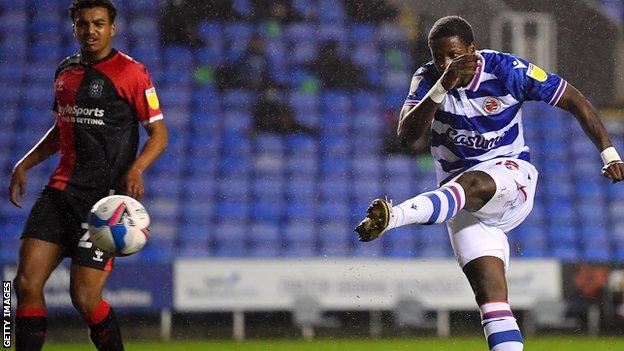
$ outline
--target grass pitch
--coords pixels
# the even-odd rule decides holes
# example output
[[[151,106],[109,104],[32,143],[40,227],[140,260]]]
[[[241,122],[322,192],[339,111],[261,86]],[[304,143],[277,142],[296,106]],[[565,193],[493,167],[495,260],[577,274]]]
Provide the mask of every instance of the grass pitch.
[[[161,342],[127,342],[126,351],[154,351],[159,350],[184,351],[215,350],[258,351],[262,350],[281,351],[342,351],[346,350],[369,351],[404,350],[416,351],[420,350],[435,351],[486,351],[487,347],[484,338],[452,338],[444,340],[428,338],[420,339],[340,339],[334,340],[326,339],[310,341],[292,340],[257,340],[241,342],[227,341],[173,341],[169,343]],[[615,338],[607,337],[598,338],[578,337],[544,337],[542,338],[528,338],[525,342],[525,350],[572,351],[598,350],[603,351],[624,351],[624,337]],[[61,351],[96,350],[91,344],[62,343],[47,343],[44,347],[44,351]]]

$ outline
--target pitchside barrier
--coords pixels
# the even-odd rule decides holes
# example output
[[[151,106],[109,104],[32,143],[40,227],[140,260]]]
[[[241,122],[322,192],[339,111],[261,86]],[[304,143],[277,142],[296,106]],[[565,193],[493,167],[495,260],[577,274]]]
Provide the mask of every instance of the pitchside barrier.
[[[103,293],[103,297],[110,302],[117,312],[161,312],[161,335],[164,340],[170,338],[172,295],[172,264],[154,264],[138,263],[117,264],[122,258],[117,260],[113,271]],[[53,272],[44,289],[47,310],[52,313],[68,313],[74,311],[69,293],[70,271],[69,262],[64,262]],[[4,281],[12,281],[15,276],[16,265],[5,265],[1,270]],[[12,304],[13,310],[16,305],[16,300],[13,295]]]
[[[234,339],[245,338],[245,312],[266,311],[289,311],[302,328],[304,336],[313,337],[313,328],[325,311],[367,311],[371,313],[370,332],[372,336],[379,335],[381,328],[381,311],[393,311],[403,322],[417,324],[423,321],[413,314],[419,311],[435,312],[436,320],[430,324],[442,338],[450,335],[450,311],[477,311],[470,287],[455,261],[450,259],[376,260],[320,258],[316,259],[180,259],[171,264],[124,263],[116,265],[103,295],[120,312],[161,312],[161,336],[167,340],[171,334],[172,323],[171,312],[232,312],[234,317],[233,330]],[[507,273],[512,309],[534,312],[542,310],[548,324],[571,325],[567,319],[553,320],[557,306],[572,294],[564,293],[564,282],[567,276],[566,288],[583,280],[577,275],[563,274],[561,264],[555,260],[528,260],[514,259]],[[53,273],[45,288],[48,311],[65,313],[73,311],[69,290],[69,266],[66,261]],[[15,265],[2,266],[3,280],[10,281],[15,277]],[[522,321],[525,328],[538,319],[531,313],[524,313],[532,318]]]
[[[174,263],[173,306],[176,311],[185,312],[230,311],[234,313],[234,338],[239,339],[245,338],[244,313],[256,311],[296,311],[304,300],[309,306],[309,314],[314,314],[314,306],[323,311],[369,311],[374,314],[383,311],[397,311],[397,307],[406,301],[416,301],[424,310],[436,312],[437,320],[435,326],[440,337],[447,337],[450,333],[450,311],[476,310],[476,305],[469,285],[455,261],[446,259],[406,260],[361,260],[324,258],[319,259],[281,260],[262,260],[180,259]],[[516,260],[509,266],[508,277],[511,304],[515,310],[530,310],[541,301],[562,301],[561,264],[555,260]],[[381,319],[371,315],[372,324]],[[371,325],[371,331],[380,330],[379,326]],[[309,330],[303,334],[311,335]]]

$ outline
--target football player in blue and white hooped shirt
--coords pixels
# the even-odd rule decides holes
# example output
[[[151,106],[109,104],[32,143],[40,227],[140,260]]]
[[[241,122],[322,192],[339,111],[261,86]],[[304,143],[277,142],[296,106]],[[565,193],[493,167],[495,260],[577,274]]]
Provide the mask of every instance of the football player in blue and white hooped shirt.
[[[523,350],[522,336],[509,306],[505,273],[509,259],[509,246],[506,233],[520,224],[532,210],[538,172],[530,163],[529,149],[524,142],[520,108],[524,101],[542,101],[571,112],[577,119],[600,153],[604,163],[602,174],[614,182],[624,179],[624,166],[594,108],[578,90],[557,75],[545,72],[537,66],[513,55],[489,50],[476,51],[471,24],[457,16],[440,18],[432,27],[428,40],[433,60],[417,70],[412,79],[409,93],[400,115],[397,135],[407,141],[413,141],[430,131],[439,189],[416,196],[396,206],[382,199],[375,199],[367,211],[367,216],[355,229],[361,241],[373,240],[390,229],[410,224],[430,224],[446,222],[454,252],[473,289],[481,314],[483,327],[490,349],[500,351]]]

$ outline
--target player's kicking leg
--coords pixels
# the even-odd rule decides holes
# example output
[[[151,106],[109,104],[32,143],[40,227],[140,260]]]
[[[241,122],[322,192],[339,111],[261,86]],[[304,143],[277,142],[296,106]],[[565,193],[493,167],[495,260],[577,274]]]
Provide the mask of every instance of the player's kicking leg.
[[[421,194],[394,207],[384,199],[375,199],[367,210],[367,215],[355,229],[359,236],[360,241],[372,241],[387,231],[393,228],[411,224],[422,224],[426,225],[442,223],[452,218],[464,208],[470,211],[475,211],[482,207],[496,192],[496,183],[488,174],[480,171],[465,172],[455,181],[449,182],[439,189]]]
[[[384,200],[378,199],[373,201],[367,212],[367,216],[356,229],[361,241],[373,240],[392,228],[409,224],[434,224],[448,221],[449,232],[455,253],[471,285],[482,316],[482,324],[490,350],[499,351],[517,351],[523,349],[522,336],[507,300],[507,286],[505,276],[505,270],[509,255],[509,248],[505,232],[501,228],[485,224],[482,219],[497,218],[507,211],[517,211],[517,221],[500,226],[512,228],[524,219],[532,206],[533,197],[537,173],[532,166],[520,171],[515,161],[512,167],[503,162],[496,162],[493,166],[483,168],[487,171],[473,171],[464,173],[454,182],[450,182],[437,190],[419,195],[394,207]],[[461,209],[467,210],[460,213]]]
[[[63,257],[62,248],[57,244],[33,238],[22,238],[20,246],[18,268],[14,283],[17,298],[16,323],[16,351],[24,351],[41,350],[45,338],[47,326],[46,316],[47,316],[43,291],[44,286],[52,272],[60,262]]]

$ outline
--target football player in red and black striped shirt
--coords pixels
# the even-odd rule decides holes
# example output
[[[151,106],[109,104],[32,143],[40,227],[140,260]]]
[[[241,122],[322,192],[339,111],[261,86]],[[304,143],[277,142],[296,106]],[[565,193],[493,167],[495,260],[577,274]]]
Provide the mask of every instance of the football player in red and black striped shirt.
[[[16,325],[16,350],[40,350],[44,341],[46,326],[46,314],[43,287],[52,272],[64,257],[72,257],[70,291],[73,304],[89,324],[91,339],[99,350],[122,350],[123,346],[118,324],[112,309],[100,295],[112,268],[112,257],[93,246],[85,229],[86,218],[92,205],[99,199],[110,194],[121,193],[140,199],[144,191],[142,173],[153,163],[166,147],[168,135],[153,84],[146,68],[128,56],[112,48],[112,38],[116,32],[115,20],[116,10],[110,0],[73,0],[70,10],[75,36],[80,46],[80,53],[62,61],[55,74],[53,111],[56,118],[54,125],[43,137],[14,167],[9,191],[11,202],[21,208],[20,199],[25,193],[26,171],[60,151],[60,162],[32,209],[22,234],[17,275],[15,279],[17,298]],[[148,140],[137,157],[140,124],[147,130]]]

